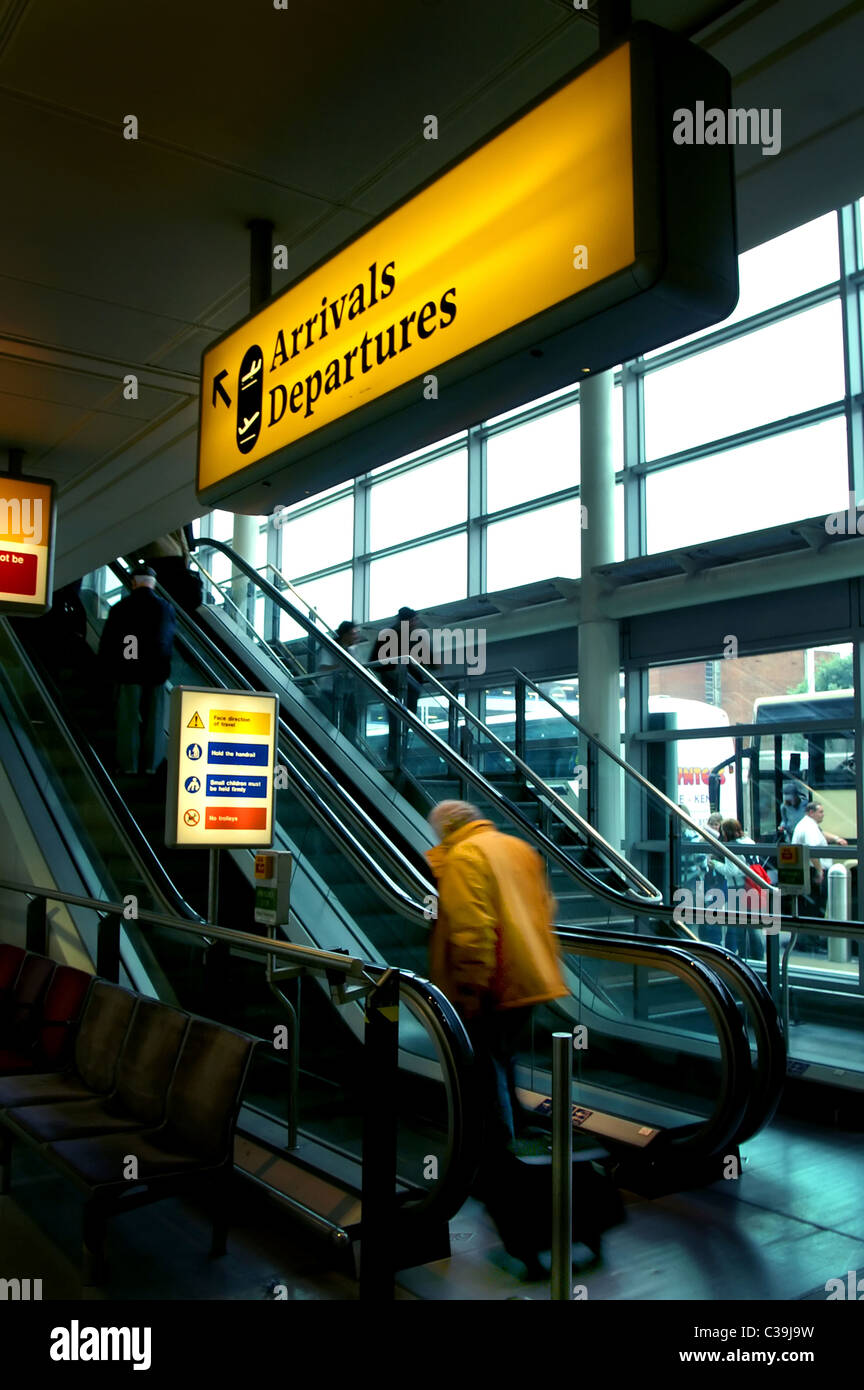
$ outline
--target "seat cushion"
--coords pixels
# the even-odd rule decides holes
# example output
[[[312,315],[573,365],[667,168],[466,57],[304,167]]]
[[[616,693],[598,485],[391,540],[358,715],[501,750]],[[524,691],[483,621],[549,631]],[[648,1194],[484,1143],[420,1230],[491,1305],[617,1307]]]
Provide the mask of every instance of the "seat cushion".
[[[41,1014],[41,1025],[38,1036],[38,1045],[45,1065],[57,1065],[65,1060],[72,1038],[73,1030],[81,1012],[87,992],[91,983],[91,977],[81,970],[66,966],[57,966],[46,994]]]
[[[90,1193],[97,1191],[102,1195],[114,1194],[148,1183],[203,1170],[200,1158],[178,1149],[176,1139],[169,1129],[161,1129],[65,1140],[46,1145],[43,1151],[81,1188]],[[129,1155],[134,1155],[138,1164],[138,1183],[127,1176]]]
[[[7,1109],[4,1113],[4,1121],[27,1139],[39,1143],[140,1129],[140,1121],[115,1107],[113,1112],[110,1104],[98,1098],[49,1104],[31,1105]]]
[[[90,991],[75,1039],[75,1068],[82,1081],[95,1093],[108,1093],[114,1088],[116,1068],[136,1002],[136,997],[129,991],[98,978]]]
[[[0,1110],[10,1107],[16,1107],[92,1098],[94,1093],[77,1077],[68,1077],[61,1072],[0,1077]]]

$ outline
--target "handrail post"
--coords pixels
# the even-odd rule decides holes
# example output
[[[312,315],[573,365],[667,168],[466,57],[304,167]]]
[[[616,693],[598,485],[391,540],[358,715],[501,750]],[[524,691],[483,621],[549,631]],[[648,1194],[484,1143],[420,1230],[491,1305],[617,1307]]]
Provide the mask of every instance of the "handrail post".
[[[37,897],[29,901],[26,911],[26,946],[27,950],[41,956],[48,956],[47,898]]]
[[[569,1301],[572,1264],[572,1057],[573,1036],[568,1032],[557,1032],[552,1035],[552,1236],[551,1299]]]
[[[96,974],[113,983],[119,983],[120,975],[120,943],[121,919],[117,914],[107,913],[99,916],[97,944]]]
[[[526,703],[527,689],[524,679],[517,676],[515,690],[515,733],[514,740],[516,756],[524,762],[526,761]]]
[[[394,771],[401,771],[404,767],[407,748],[407,731],[406,722],[399,714],[397,726],[397,737],[394,766]],[[407,664],[400,661],[396,668],[396,693],[403,708],[407,709],[407,701],[409,686]]]
[[[458,708],[455,703],[448,702],[448,733],[447,737],[448,745],[452,750],[458,751],[459,729],[459,719]]]
[[[396,1195],[398,1119],[397,1112],[400,972],[387,970],[367,996],[365,1014],[363,1085],[364,1105],[362,1148],[362,1192],[360,1270],[360,1298],[371,1301],[388,1301],[393,1299],[396,1249],[395,1228],[397,1213]]]
[[[669,820],[669,835],[668,854],[669,858],[668,873],[668,902],[672,904],[680,875],[680,823],[674,816],[670,815]]]
[[[220,869],[220,851],[218,847],[214,846],[209,850],[207,920],[210,924],[219,925],[219,891]]]
[[[586,762],[588,778],[587,797],[587,812],[586,819],[591,826],[596,826],[598,818],[599,749],[597,745],[590,737],[586,735]]]

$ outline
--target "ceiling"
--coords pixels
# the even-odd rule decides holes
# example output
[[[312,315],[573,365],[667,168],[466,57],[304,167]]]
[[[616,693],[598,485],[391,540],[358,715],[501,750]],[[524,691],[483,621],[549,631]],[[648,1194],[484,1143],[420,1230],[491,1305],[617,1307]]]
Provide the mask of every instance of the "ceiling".
[[[201,349],[249,310],[249,218],[274,222],[274,242],[288,247],[288,269],[274,272],[275,293],[596,49],[597,19],[562,0],[289,0],[286,9],[231,0],[150,0],[141,8],[111,0],[0,0],[0,174],[6,194],[0,228],[0,444],[25,450],[25,473],[57,478],[61,493],[56,575],[58,584],[202,512],[193,491]],[[711,0],[634,0],[634,14],[693,37],[733,71],[736,105],[783,108],[783,149],[774,159],[748,148],[736,151],[742,249],[864,192],[864,125],[858,55],[864,50],[864,1],[748,0],[735,6]],[[438,116],[439,140],[423,139],[423,117]],[[137,118],[138,139],[124,139],[124,120]],[[129,375],[137,379],[137,400],[123,384]]]

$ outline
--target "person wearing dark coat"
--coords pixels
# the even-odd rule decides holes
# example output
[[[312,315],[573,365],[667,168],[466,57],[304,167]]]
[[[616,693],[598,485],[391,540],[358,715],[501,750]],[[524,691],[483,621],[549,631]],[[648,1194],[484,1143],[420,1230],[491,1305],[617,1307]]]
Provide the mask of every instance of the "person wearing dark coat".
[[[99,654],[107,676],[116,686],[116,753],[118,770],[125,774],[156,773],[165,757],[165,730],[167,699],[166,683],[170,675],[176,620],[174,608],[154,592],[156,578],[153,569],[139,565],[132,574],[132,592],[110,608],[100,641]]]

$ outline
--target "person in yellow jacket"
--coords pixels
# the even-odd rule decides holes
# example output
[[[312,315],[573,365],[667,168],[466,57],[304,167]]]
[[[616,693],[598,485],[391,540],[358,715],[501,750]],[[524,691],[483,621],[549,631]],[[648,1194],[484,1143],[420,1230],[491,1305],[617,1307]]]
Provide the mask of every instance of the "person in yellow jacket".
[[[519,1111],[515,1091],[514,1056],[519,1037],[529,1021],[533,1007],[569,993],[562,978],[552,925],[556,904],[548,888],[544,864],[539,854],[522,840],[502,833],[471,804],[445,800],[434,807],[428,818],[441,843],[426,853],[438,883],[438,912],[430,942],[430,979],[443,991],[461,1014],[477,1057],[484,1097],[484,1168],[513,1143]]]

